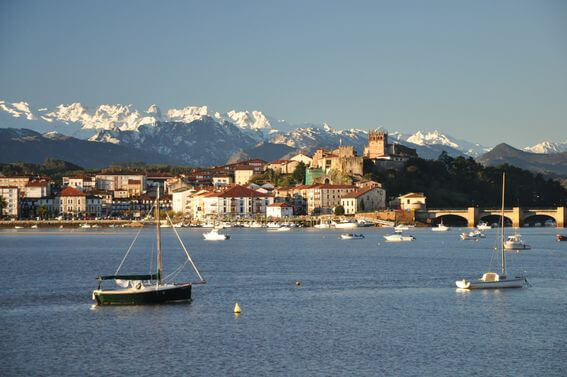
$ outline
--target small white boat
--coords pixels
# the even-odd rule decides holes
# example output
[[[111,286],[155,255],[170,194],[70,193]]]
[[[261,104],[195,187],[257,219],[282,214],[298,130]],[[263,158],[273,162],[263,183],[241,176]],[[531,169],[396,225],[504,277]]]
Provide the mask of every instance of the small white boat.
[[[482,230],[488,230],[492,229],[492,226],[489,224],[485,222],[481,222],[477,225],[477,229]]]
[[[468,280],[464,279],[455,281],[457,288],[464,289],[486,289],[509,288],[520,288],[524,286],[527,281],[525,277],[521,276],[513,278],[508,278],[497,273],[493,272],[488,272],[483,274],[481,278],[477,280]]]
[[[265,226],[262,223],[254,222],[252,223],[251,223],[249,227],[252,228],[262,228]]]
[[[280,227],[276,229],[276,231],[281,232],[289,231],[292,229],[288,226],[280,226]]]
[[[322,223],[316,224],[315,223],[314,228],[319,229],[329,229],[331,227],[330,223],[326,223],[320,222]]]
[[[406,225],[401,224],[399,225],[398,225],[394,227],[394,231],[397,233],[407,230],[409,230],[409,227]]]
[[[179,222],[181,223],[177,223],[173,224],[173,227],[176,228],[181,228],[183,227],[183,223]]]
[[[91,225],[86,223],[85,224],[81,224],[80,227],[81,228],[87,229],[92,227],[91,226]]]
[[[476,240],[484,238],[486,238],[486,237],[483,233],[478,230],[473,230],[475,231],[470,231],[469,233],[463,232],[460,236],[461,240]]]
[[[90,227],[94,228],[98,228],[101,227],[97,224],[94,224]]]
[[[530,245],[525,244],[523,240],[522,239],[520,234],[513,234],[515,235],[510,235],[504,243],[504,249],[507,250],[527,250],[531,249]]]
[[[347,234],[341,234],[340,237],[343,240],[350,240],[359,239],[363,239],[365,238],[363,234],[354,234],[351,233]]]
[[[342,229],[349,229],[356,228],[358,227],[358,223],[354,221],[342,221],[338,223],[334,223],[335,228]]]
[[[444,225],[442,221],[441,223],[437,225],[438,226],[432,228],[432,231],[437,232],[441,232],[448,231],[450,228]]]
[[[277,228],[281,227],[281,224],[274,222],[270,222],[266,224],[267,228]]]
[[[38,227],[38,225],[36,224],[33,225],[29,228],[33,229],[37,229]]]
[[[115,228],[117,226],[115,224],[111,224],[107,227],[111,228]]]
[[[226,240],[230,238],[230,236],[228,235],[222,234],[218,232],[218,229],[214,228],[209,232],[202,233],[205,240],[215,241],[220,240]]]
[[[396,234],[389,235],[385,235],[384,237],[387,242],[408,242],[413,241],[416,239],[413,235],[405,236],[400,233],[394,233]]]
[[[521,288],[527,285],[527,279],[523,276],[516,276],[512,278],[508,278],[506,272],[506,259],[504,251],[504,203],[505,181],[505,173],[503,173],[502,180],[502,198],[501,221],[500,250],[500,274],[493,272],[485,272],[480,279],[472,280],[463,279],[455,281],[457,288],[466,290],[475,289],[489,289],[512,288]]]
[[[25,227],[21,226],[15,226],[14,229],[22,229]]]

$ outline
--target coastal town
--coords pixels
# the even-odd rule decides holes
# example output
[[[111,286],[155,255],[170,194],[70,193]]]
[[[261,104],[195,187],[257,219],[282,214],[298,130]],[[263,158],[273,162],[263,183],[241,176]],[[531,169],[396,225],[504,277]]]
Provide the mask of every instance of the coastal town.
[[[365,166],[387,170],[401,168],[408,159],[416,156],[415,150],[388,142],[388,133],[383,130],[369,132],[368,145],[360,157],[352,146],[342,145],[333,150],[319,149],[311,156],[301,153],[274,161],[252,159],[226,165],[192,169],[192,173],[176,175],[146,172],[97,173],[63,177],[59,182],[49,177],[19,176],[0,176],[0,195],[3,199],[2,214],[5,219],[22,220],[102,220],[106,219],[135,220],[145,216],[160,190],[162,209],[186,224],[198,224],[215,219],[290,219],[307,216],[311,218],[330,215],[353,216],[363,213],[372,218],[387,221],[394,219],[413,219],[413,212],[426,207],[426,197],[420,193],[409,193],[393,198],[388,196],[381,183],[365,177]],[[281,178],[274,184],[273,176]]]

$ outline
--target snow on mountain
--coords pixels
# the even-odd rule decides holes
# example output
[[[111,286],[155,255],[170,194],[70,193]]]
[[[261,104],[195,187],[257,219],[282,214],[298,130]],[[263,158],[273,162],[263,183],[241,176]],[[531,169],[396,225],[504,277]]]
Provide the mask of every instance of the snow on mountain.
[[[0,100],[0,127],[27,128],[43,134],[52,131],[65,135],[89,140],[147,148],[159,153],[185,153],[186,158],[197,159],[193,152],[189,154],[176,148],[171,149],[167,144],[191,146],[214,137],[232,137],[236,140],[231,147],[228,140],[220,140],[228,151],[234,152],[249,147],[250,143],[267,142],[286,145],[293,148],[311,152],[318,148],[333,148],[341,145],[353,145],[360,154],[368,141],[368,131],[359,129],[337,130],[327,123],[317,124],[308,123],[292,124],[286,121],[273,118],[257,110],[231,110],[223,113],[214,111],[207,106],[189,106],[181,108],[170,108],[162,112],[158,105],[152,104],[144,111],[138,111],[132,105],[106,104],[91,108],[79,103],[63,104],[51,109],[43,107],[35,111],[26,101],[9,103]],[[403,144],[417,150],[419,155],[425,158],[435,158],[444,150],[453,155],[467,154],[475,157],[488,150],[481,145],[456,139],[435,130],[431,132],[417,132],[413,134],[405,134],[398,132],[389,132],[389,142]],[[168,140],[165,134],[161,134],[164,129],[175,130]],[[163,146],[150,145],[158,140],[151,138],[158,134]],[[210,151],[199,148],[210,157],[214,155],[213,146],[209,145]],[[188,127],[193,131],[187,132],[183,131],[183,127]],[[199,138],[194,140],[183,140],[188,137]],[[202,127],[213,127],[212,131]],[[186,160],[192,163],[198,160]],[[171,127],[174,122],[177,126]]]
[[[567,151],[567,140],[562,142],[555,142],[545,141],[535,145],[524,148],[524,151],[541,154],[559,153]]]
[[[453,138],[453,137],[446,135],[437,130],[429,132],[423,132],[419,131],[408,137],[401,137],[407,142],[423,146],[430,146],[434,145],[445,146],[461,151],[470,156],[477,157],[491,149],[479,144]]]

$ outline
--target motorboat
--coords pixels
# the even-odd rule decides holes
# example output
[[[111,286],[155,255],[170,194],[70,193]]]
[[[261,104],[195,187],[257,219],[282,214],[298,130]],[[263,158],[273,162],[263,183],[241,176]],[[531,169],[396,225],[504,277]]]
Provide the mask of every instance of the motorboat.
[[[504,249],[507,250],[527,250],[531,249],[530,245],[525,244],[523,240],[522,239],[520,234],[513,234],[515,235],[510,235],[504,243]]]
[[[36,224],[33,225],[29,228],[33,229],[37,229],[38,227],[38,225]]]
[[[91,225],[87,223],[83,224],[82,225],[81,223],[80,228],[82,228],[86,229],[91,228]]]
[[[359,219],[358,221],[357,219],[358,227],[373,227],[376,225],[372,222],[364,219]]]
[[[400,233],[395,233],[395,234],[383,236],[387,242],[408,242],[413,241],[416,239],[413,235],[405,236]]]
[[[566,235],[558,234],[556,236],[556,240],[559,241],[567,241],[567,237]]]
[[[265,226],[262,223],[254,222],[249,225],[250,228],[262,228]]]
[[[203,236],[205,240],[214,241],[223,240],[227,240],[231,237],[228,235],[219,233],[219,230],[216,228],[212,228],[211,231],[203,233]]]
[[[340,239],[345,240],[364,239],[365,238],[363,234],[355,234],[349,233],[347,234],[342,234],[340,235]]]
[[[266,224],[266,227],[269,228],[277,228],[281,227],[281,224],[274,222],[270,222]]]
[[[504,209],[505,177],[505,173],[503,173],[502,180],[502,198],[501,221],[500,250],[500,273],[492,272],[485,272],[480,279],[471,280],[463,279],[455,281],[455,285],[460,289],[470,290],[471,289],[489,289],[512,288],[521,288],[527,285],[527,279],[523,276],[507,277],[506,264],[504,234]]]
[[[450,228],[444,225],[442,221],[441,223],[437,225],[438,226],[432,228],[432,231],[437,232],[448,231]]]
[[[22,229],[25,227],[21,226],[15,226],[14,229]]]
[[[281,232],[291,231],[290,230],[292,229],[288,226],[281,226],[278,228],[276,228],[276,231]]]
[[[335,222],[334,224],[335,228],[340,229],[349,229],[356,228],[358,227],[358,223],[355,221],[342,221],[337,223]]]
[[[462,241],[463,240],[478,240],[486,237],[483,233],[478,230],[474,230],[467,233],[465,232],[461,233],[460,237]]]
[[[489,224],[485,222],[481,222],[477,225],[477,229],[480,230],[488,230],[492,229],[492,226]]]

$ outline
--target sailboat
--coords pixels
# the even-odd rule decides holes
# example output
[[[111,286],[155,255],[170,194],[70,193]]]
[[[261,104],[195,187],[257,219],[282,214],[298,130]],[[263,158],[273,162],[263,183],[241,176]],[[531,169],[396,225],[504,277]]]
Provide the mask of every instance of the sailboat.
[[[179,242],[187,257],[187,263],[189,261],[200,280],[197,282],[184,282],[178,283],[166,282],[167,277],[163,278],[163,263],[161,246],[160,217],[160,206],[159,187],[158,189],[155,207],[156,238],[157,250],[157,272],[148,274],[139,274],[127,275],[118,273],[127,256],[139,235],[142,229],[141,227],[135,238],[114,275],[104,275],[97,278],[99,283],[97,289],[92,292],[92,298],[96,301],[97,305],[124,305],[157,304],[181,301],[191,301],[192,284],[204,284],[205,282],[195,265],[190,255],[177,232],[176,228],[172,228],[176,235]],[[112,280],[122,288],[108,289],[101,289],[102,282]],[[182,268],[184,265],[172,272],[175,276]],[[171,224],[171,220],[168,215],[168,219]]]
[[[499,274],[495,272],[486,272],[479,280],[472,280],[462,279],[455,282],[457,287],[461,289],[488,289],[511,288],[520,288],[527,284],[527,279],[523,276],[517,276],[513,278],[508,278],[506,274],[506,261],[504,249],[504,206],[505,184],[505,173],[503,173],[502,184],[502,199],[501,222],[500,251],[501,269],[501,273]]]

